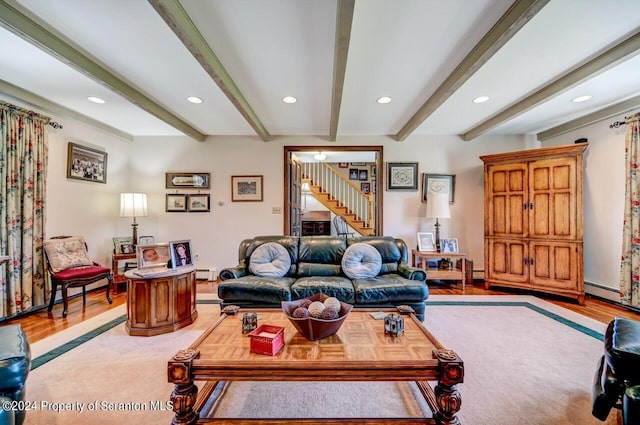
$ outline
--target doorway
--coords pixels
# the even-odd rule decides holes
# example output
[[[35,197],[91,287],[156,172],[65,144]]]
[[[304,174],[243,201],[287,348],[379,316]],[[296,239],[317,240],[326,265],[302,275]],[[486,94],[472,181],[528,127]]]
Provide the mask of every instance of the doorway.
[[[356,163],[360,154],[367,153],[373,155],[373,164],[375,172],[375,177],[371,177],[373,200],[373,209],[372,226],[374,230],[374,235],[383,235],[382,222],[383,215],[382,194],[383,188],[382,183],[383,168],[383,146],[284,146],[284,153],[284,218],[283,229],[285,235],[300,236],[302,195],[301,187],[302,183],[301,162],[298,156],[321,153],[327,154],[326,163],[335,162],[339,158],[339,162]]]

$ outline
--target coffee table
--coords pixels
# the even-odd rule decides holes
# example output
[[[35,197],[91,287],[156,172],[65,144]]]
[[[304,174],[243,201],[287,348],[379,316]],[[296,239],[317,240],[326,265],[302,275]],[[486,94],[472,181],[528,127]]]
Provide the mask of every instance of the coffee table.
[[[206,418],[201,412],[204,406],[216,401],[211,399],[217,386],[229,381],[414,381],[433,413],[433,418],[404,418],[400,423],[460,425],[457,415],[461,405],[461,396],[456,385],[463,382],[464,370],[463,362],[454,351],[444,348],[438,341],[413,314],[404,316],[405,333],[397,338],[383,333],[383,320],[375,320],[370,313],[381,309],[353,309],[336,335],[312,342],[299,334],[280,309],[255,310],[260,317],[259,324],[269,324],[284,327],[285,345],[277,355],[272,356],[250,353],[249,338],[241,333],[242,313],[232,315],[222,314],[189,348],[179,351],[168,363],[168,381],[176,385],[171,397],[175,414],[172,423],[176,425],[215,423],[273,424],[286,422],[293,423],[358,423],[399,424],[398,419],[374,420],[370,418],[328,419],[235,419]],[[205,381],[199,390],[194,381]],[[427,381],[436,382],[434,389]]]

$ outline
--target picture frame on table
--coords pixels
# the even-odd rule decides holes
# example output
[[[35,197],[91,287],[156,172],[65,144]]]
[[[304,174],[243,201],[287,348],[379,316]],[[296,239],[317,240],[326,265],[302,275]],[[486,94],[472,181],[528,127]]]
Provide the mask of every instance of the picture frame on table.
[[[455,253],[459,252],[458,246],[458,242],[457,238],[441,238],[440,241],[441,252],[446,252]]]
[[[139,236],[138,239],[138,245],[146,245],[153,244],[154,242],[154,236]]]
[[[191,240],[179,240],[175,241],[170,241],[169,244],[171,256],[171,264],[174,269],[187,266],[194,264],[192,251]]]
[[[166,178],[165,187],[169,189],[173,188],[178,189],[210,189],[210,173],[202,172],[168,172],[164,174]]]
[[[107,160],[108,156],[107,152],[102,151],[71,142],[69,142],[67,156],[67,170],[66,177],[70,179],[74,179],[106,184],[107,172]]]
[[[166,194],[166,212],[187,212],[187,194]]]
[[[242,175],[240,176],[231,176],[232,194],[232,202],[263,202],[263,175]]]
[[[189,212],[210,212],[210,194],[196,194],[188,196],[188,208],[187,208]]]
[[[436,245],[435,241],[434,234],[430,232],[417,232],[417,239],[418,251],[432,252],[436,252]]]
[[[133,244],[133,240],[132,236],[122,236],[120,237],[113,237],[112,239],[114,247],[114,253],[117,254],[123,254],[122,249],[122,245],[125,244]]]
[[[138,265],[138,269],[143,269],[167,267],[168,264],[171,259],[171,256],[168,243],[159,243],[161,244],[138,245],[136,250]]]
[[[123,243],[121,244],[120,245],[120,250],[122,254],[134,254],[136,250],[135,249],[135,245],[132,243]]]
[[[407,190],[412,191],[418,189],[418,162],[387,162],[387,191],[396,190]]]
[[[455,175],[431,174],[424,173],[422,180],[422,202],[427,202],[429,193],[442,192],[448,193],[450,205],[454,203],[455,183]]]

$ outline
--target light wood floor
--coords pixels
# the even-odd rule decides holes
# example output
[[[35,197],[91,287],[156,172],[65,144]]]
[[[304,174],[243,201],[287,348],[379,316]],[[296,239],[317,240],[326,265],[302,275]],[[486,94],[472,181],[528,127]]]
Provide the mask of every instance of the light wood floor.
[[[28,340],[33,343],[102,313],[126,303],[126,292],[122,290],[116,295],[112,294],[113,304],[109,305],[106,300],[104,290],[99,290],[88,293],[86,306],[83,307],[81,296],[69,300],[69,309],[67,318],[62,319],[62,304],[56,304],[51,314],[47,313],[46,308],[22,318],[3,323],[3,324],[20,323],[27,336]],[[607,324],[615,317],[624,317],[640,321],[640,314],[618,307],[613,304],[595,298],[587,297],[583,307],[573,301],[554,297],[542,296],[547,301]],[[476,282],[471,288],[468,284],[464,295],[494,295],[517,294],[521,293],[514,290],[505,291],[495,290],[485,290],[483,284]],[[455,283],[430,284],[430,293],[444,295],[462,295],[461,286]],[[205,293],[210,293],[217,290],[215,284],[202,283],[198,285],[198,292]]]

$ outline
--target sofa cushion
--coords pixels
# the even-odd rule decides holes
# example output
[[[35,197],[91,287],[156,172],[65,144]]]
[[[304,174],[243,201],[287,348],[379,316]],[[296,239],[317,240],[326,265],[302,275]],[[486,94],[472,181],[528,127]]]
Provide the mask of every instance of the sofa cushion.
[[[291,295],[293,300],[310,297],[320,292],[328,296],[336,298],[346,303],[353,304],[355,301],[353,286],[350,279],[343,276],[311,276],[309,277],[300,277],[291,287]]]
[[[316,236],[314,237],[300,237],[297,274],[299,276],[342,276],[341,262],[346,248],[345,238],[335,237]]]
[[[287,251],[284,247],[277,243],[273,242],[269,242],[257,247],[251,255],[250,260],[250,271],[254,274],[261,277],[283,277],[289,270],[291,266],[291,260]]]
[[[350,238],[347,243],[350,245],[357,243],[364,243],[377,249],[382,258],[382,265],[379,274],[394,273],[398,272],[398,266],[401,262],[408,263],[406,245],[401,241],[392,237],[379,237],[374,236],[370,237]]]
[[[285,276],[291,276],[295,275],[298,259],[298,242],[299,238],[294,236],[283,236],[275,235],[273,236],[259,236],[252,239],[247,239],[242,241],[239,247],[239,263],[248,270],[250,262],[250,258],[254,251],[260,246],[266,243],[273,242],[277,243],[282,246],[288,251],[291,261],[291,267]]]
[[[68,237],[70,238],[44,240],[43,243],[49,262],[54,273],[71,268],[83,266],[89,266],[93,265],[93,261],[89,258],[84,240],[81,236]]]
[[[411,280],[404,278],[398,274],[390,273],[367,279],[354,279],[353,283],[355,294],[355,300],[357,304],[402,303],[421,302],[428,298],[429,293],[428,286],[422,281]]]
[[[352,279],[363,279],[377,276],[381,269],[382,263],[382,259],[379,251],[371,245],[363,243],[356,243],[347,248],[342,259],[342,268],[345,275]]]
[[[292,277],[262,277],[251,275],[247,275],[241,278],[222,281],[218,286],[218,296],[228,304],[235,302],[251,302],[280,305],[280,301],[291,301],[291,295],[290,288],[296,279]]]

